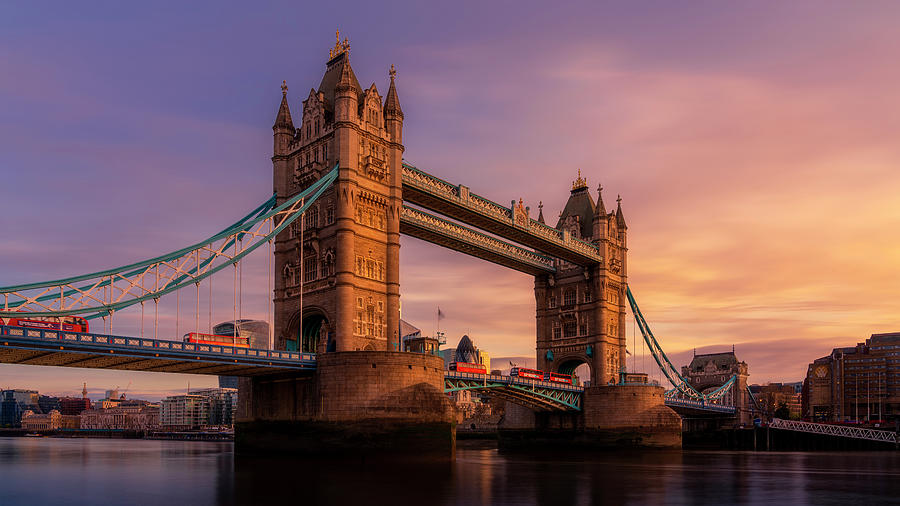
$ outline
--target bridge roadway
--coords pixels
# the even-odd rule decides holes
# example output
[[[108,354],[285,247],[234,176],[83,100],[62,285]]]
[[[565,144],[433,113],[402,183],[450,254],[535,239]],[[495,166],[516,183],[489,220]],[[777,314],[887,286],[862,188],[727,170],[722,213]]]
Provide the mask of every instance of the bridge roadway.
[[[316,355],[309,353],[251,349],[187,343],[158,339],[37,329],[0,325],[0,363],[86,368],[250,377],[285,372],[311,374],[316,370]],[[584,387],[508,376],[465,373],[449,371],[445,375],[445,393],[463,390],[487,390],[498,397],[524,405],[537,411],[581,411]],[[734,415],[734,408],[668,397],[665,403],[683,415]]]
[[[252,376],[286,372],[307,372],[311,374],[316,368],[315,354],[280,351],[249,349],[187,343],[157,339],[35,329],[10,326],[0,326],[0,363],[159,372],[235,376]]]

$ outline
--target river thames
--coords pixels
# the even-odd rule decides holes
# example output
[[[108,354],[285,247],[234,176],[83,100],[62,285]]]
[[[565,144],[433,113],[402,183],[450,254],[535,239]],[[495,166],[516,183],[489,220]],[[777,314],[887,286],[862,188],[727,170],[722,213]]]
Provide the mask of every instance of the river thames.
[[[407,467],[382,463],[300,462],[280,460],[235,461],[231,443],[129,440],[37,438],[0,438],[0,505],[87,504],[132,505],[159,504],[188,505],[288,503],[303,504],[545,505],[625,504],[900,504],[900,453],[891,451],[834,453],[784,452],[674,451],[605,452],[570,456],[500,453],[492,442],[460,441],[455,464]]]

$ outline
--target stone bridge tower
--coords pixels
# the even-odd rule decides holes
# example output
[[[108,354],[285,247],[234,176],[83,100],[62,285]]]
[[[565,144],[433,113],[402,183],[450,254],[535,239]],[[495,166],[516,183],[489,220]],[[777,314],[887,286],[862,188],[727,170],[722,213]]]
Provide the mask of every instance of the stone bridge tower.
[[[537,364],[539,369],[570,374],[582,363],[588,364],[591,370],[590,379],[593,385],[604,385],[618,381],[620,371],[624,370],[626,338],[625,334],[627,265],[626,225],[619,198],[615,212],[607,213],[602,197],[602,186],[598,190],[598,199],[596,205],[580,172],[573,184],[569,198],[555,227],[573,238],[598,245],[605,261],[588,269],[556,259],[557,274],[537,276],[535,280],[537,347]],[[544,222],[542,210],[537,221]]]
[[[733,376],[738,376],[730,391],[726,393],[725,404],[733,404],[736,409],[736,418],[739,423],[748,424],[752,422],[749,394],[747,390],[749,371],[747,363],[737,359],[735,353],[730,352],[694,355],[690,364],[682,367],[682,376],[696,389],[702,393],[708,393],[717,389]]]
[[[291,117],[286,84],[282,85],[283,97],[274,126],[274,189],[280,203],[306,188],[338,164],[339,178],[302,217],[279,235],[275,242],[275,348],[316,352],[367,350],[372,351],[399,350],[399,210],[402,206],[401,173],[403,116],[394,82],[395,72],[391,65],[389,90],[384,100],[374,84],[363,90],[349,62],[349,41],[338,38],[327,60],[325,73],[317,88],[311,89],[302,103],[302,120],[295,126]]]

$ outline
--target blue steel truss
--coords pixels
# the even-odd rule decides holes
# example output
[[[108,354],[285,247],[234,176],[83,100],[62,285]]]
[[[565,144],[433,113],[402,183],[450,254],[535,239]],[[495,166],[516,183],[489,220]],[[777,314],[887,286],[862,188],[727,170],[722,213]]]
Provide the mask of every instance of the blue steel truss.
[[[197,285],[203,280],[230,265],[234,266],[247,255],[273,238],[309,208],[338,176],[338,165],[305,190],[276,207],[276,195],[270,198],[256,209],[228,228],[198,243],[165,255],[112,269],[68,278],[0,288],[0,318],[18,316],[25,311],[30,316],[59,316],[80,314],[89,319],[106,316],[127,307],[150,300],[158,300],[161,296],[190,285]]]
[[[467,216],[483,218],[483,225],[492,224],[487,230],[574,263],[581,265],[592,265],[603,262],[603,256],[598,246],[573,236],[567,232],[556,229],[524,215],[516,215],[515,206],[506,207],[469,191],[467,187],[450,183],[408,164],[402,163],[402,183],[404,187],[404,199],[415,204],[446,214],[443,210],[434,208],[433,204],[438,201],[460,210],[464,210]],[[456,219],[460,216],[447,215]],[[428,196],[423,201],[420,196]]]
[[[518,270],[535,275],[556,272],[553,258],[491,236],[420,210],[404,205],[401,209],[400,218],[404,233],[439,245],[449,247]]]
[[[539,411],[581,411],[584,388],[582,387],[542,381],[530,380],[516,377],[478,374],[447,371],[445,375],[445,393],[464,390],[489,390],[491,394],[529,407]]]
[[[124,336],[39,329],[1,325],[0,330],[0,362],[5,363],[74,367],[119,369],[162,372],[243,376],[284,372],[311,371],[316,370],[316,354],[220,346]]]
[[[678,398],[693,401],[697,401],[705,405],[715,405],[721,402],[734,384],[737,376],[734,376],[721,386],[712,392],[706,394],[702,393],[695,388],[682,376],[671,362],[650,329],[649,325],[642,314],[629,287],[627,287],[626,292],[632,313],[655,362],[674,388],[666,393],[667,399],[674,399]]]

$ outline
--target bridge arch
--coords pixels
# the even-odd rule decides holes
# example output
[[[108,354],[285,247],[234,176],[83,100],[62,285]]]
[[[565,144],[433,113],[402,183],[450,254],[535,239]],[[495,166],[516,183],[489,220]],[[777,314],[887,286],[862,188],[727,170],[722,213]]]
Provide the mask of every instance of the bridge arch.
[[[557,365],[548,369],[554,370],[560,374],[577,375],[582,383],[592,380],[593,376],[593,369],[590,358],[583,354],[564,356],[555,361]]]
[[[282,337],[285,350],[315,353],[334,351],[335,345],[329,317],[323,308],[316,306],[304,307],[302,326],[300,322],[300,310],[295,311],[291,316],[285,333]]]

